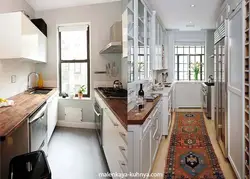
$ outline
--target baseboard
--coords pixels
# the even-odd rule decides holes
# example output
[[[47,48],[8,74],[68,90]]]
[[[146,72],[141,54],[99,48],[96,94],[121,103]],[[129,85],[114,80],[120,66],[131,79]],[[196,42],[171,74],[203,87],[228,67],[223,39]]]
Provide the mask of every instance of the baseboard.
[[[78,128],[94,129],[95,129],[95,123],[89,122],[76,122],[72,121],[58,120],[57,125],[57,126],[62,127]]]
[[[242,179],[238,171],[237,170],[235,165],[231,157],[230,156],[229,154],[228,157],[228,158],[233,169],[235,173],[237,178],[240,179]]]
[[[195,106],[193,107],[181,107],[181,106],[176,109],[201,109],[203,108]]]

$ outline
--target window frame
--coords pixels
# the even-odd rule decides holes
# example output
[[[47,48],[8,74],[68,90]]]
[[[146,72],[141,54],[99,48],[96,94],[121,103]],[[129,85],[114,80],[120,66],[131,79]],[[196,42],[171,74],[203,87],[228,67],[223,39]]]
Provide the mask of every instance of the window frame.
[[[174,66],[174,76],[175,80],[180,81],[180,80],[187,81],[191,81],[193,80],[191,76],[192,74],[191,70],[190,69],[191,62],[190,57],[193,56],[195,57],[198,56],[200,57],[200,59],[199,63],[201,63],[200,72],[199,76],[201,81],[205,80],[205,63],[206,65],[205,58],[205,46],[203,45],[176,45],[174,46],[175,52],[175,58],[173,59],[177,60],[177,64],[175,61],[174,62],[175,67],[177,65],[177,71],[176,71]],[[180,71],[183,72],[188,72],[188,79],[180,79],[180,73],[179,75],[180,69],[180,60],[179,58],[180,56],[185,57],[187,57],[188,62],[187,63],[188,67],[188,71]],[[201,53],[197,54],[196,52],[196,48],[201,48]],[[195,53],[193,55],[190,51],[191,48],[193,48],[195,49]],[[187,48],[189,49],[189,53],[188,54],[184,52],[185,50],[183,49]],[[179,52],[179,48],[182,48],[183,52],[184,53],[178,53]],[[203,75],[203,71],[204,73],[204,79],[202,79]],[[176,52],[176,48],[177,49],[177,55]],[[203,58],[204,56],[204,60]],[[183,64],[185,64],[184,62]],[[177,77],[176,75],[177,73]]]
[[[87,63],[87,71],[88,69],[87,76],[87,94],[83,94],[83,97],[89,98],[90,96],[90,73],[91,75],[90,68],[90,26],[88,23],[87,31],[86,36],[87,34],[87,59],[77,60],[62,60],[61,45],[61,31],[59,31],[59,26],[58,29],[58,38],[59,56],[59,63],[58,61],[59,69],[59,93],[61,97],[62,89],[62,64],[65,63],[75,63],[73,64],[80,63]]]

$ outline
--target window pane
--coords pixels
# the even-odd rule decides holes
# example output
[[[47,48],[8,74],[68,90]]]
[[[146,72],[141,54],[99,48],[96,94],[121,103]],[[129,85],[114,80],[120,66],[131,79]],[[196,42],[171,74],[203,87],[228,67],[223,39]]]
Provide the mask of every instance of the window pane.
[[[184,57],[183,56],[179,56],[179,63],[183,63],[184,61]]]
[[[178,54],[183,54],[184,53],[183,48],[184,47],[179,47],[178,50]]]
[[[188,64],[184,64],[184,71],[188,71]]]
[[[177,71],[177,64],[175,64],[175,71]]]
[[[175,63],[177,63],[177,56],[175,56]]]
[[[185,47],[184,50],[184,54],[189,54],[189,47]]]
[[[179,71],[184,71],[184,65],[183,64],[179,64]]]
[[[62,32],[61,33],[61,59],[64,60],[83,60],[87,59],[87,31],[64,31]]]
[[[201,48],[202,47],[196,47],[196,54],[201,54],[202,53]]]
[[[188,56],[184,56],[183,59],[183,63],[188,63]]]
[[[179,76],[180,80],[183,80],[184,74],[184,72],[179,72]]]
[[[200,63],[201,61],[201,56],[197,56],[195,58],[197,59],[194,61]]]
[[[80,87],[84,85],[85,87],[85,92],[82,94],[87,94],[88,88],[87,90],[88,84],[88,72],[87,63],[62,63],[61,66],[62,71],[61,74],[61,85],[62,92],[66,92],[68,94],[77,94]],[[76,69],[78,70],[77,72],[76,74]]]
[[[195,54],[195,47],[190,47],[190,54]]]
[[[195,56],[190,56],[190,62],[191,64],[195,62]]]

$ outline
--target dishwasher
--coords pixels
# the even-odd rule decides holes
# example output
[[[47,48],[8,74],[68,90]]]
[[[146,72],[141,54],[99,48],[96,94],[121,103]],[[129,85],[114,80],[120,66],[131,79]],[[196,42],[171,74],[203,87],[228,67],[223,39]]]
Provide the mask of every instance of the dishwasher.
[[[43,150],[47,156],[48,149],[47,142],[47,105],[45,102],[29,119],[29,142],[29,146],[30,152],[36,151],[39,150]]]

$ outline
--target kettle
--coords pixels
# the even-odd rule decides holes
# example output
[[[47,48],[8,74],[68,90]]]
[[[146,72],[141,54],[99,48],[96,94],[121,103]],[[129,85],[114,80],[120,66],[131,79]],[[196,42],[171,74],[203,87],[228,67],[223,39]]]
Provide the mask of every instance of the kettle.
[[[122,89],[123,88],[122,84],[119,80],[115,80],[113,84],[113,88],[116,89]]]

